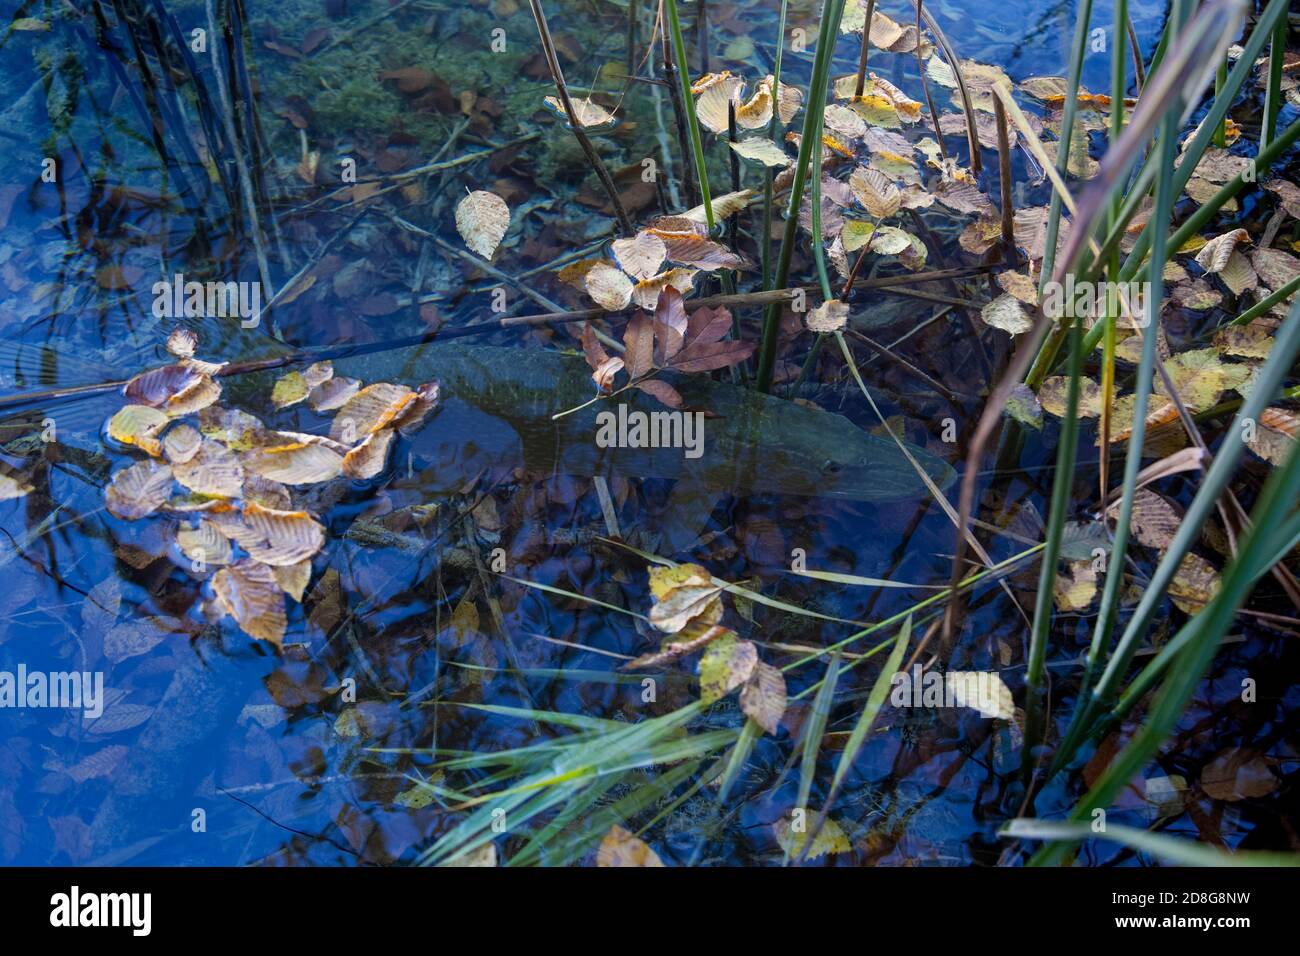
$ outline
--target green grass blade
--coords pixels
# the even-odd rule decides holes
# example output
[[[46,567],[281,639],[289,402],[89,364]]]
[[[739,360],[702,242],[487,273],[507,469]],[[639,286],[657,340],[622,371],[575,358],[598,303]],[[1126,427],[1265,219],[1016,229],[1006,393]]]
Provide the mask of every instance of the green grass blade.
[[[1062,841],[1079,841],[1097,839],[1112,841],[1155,856],[1180,866],[1217,867],[1300,867],[1300,854],[1262,851],[1227,852],[1216,847],[1169,835],[1121,825],[1107,824],[1104,830],[1095,833],[1089,823],[1053,821],[1037,819],[1015,819],[1005,825],[1000,834],[1006,837]]]

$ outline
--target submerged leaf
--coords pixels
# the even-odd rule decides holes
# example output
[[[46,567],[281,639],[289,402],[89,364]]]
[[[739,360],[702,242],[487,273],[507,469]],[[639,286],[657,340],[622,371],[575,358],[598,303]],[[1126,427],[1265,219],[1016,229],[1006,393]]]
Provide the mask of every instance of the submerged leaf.
[[[775,735],[787,704],[786,684],[782,672],[777,668],[760,661],[755,666],[754,672],[740,694],[740,705],[743,712],[769,734]]]
[[[664,867],[663,861],[649,846],[633,834],[619,826],[614,825],[601,841],[597,851],[597,867]]]
[[[752,642],[739,640],[731,633],[709,644],[700,661],[700,680],[701,700],[706,704],[715,702],[749,680],[758,662],[757,648]]]
[[[950,671],[945,674],[945,685],[959,706],[975,709],[987,718],[1009,720],[1014,718],[1015,710],[1014,697],[1000,676],[993,672],[970,672]]]
[[[852,851],[852,846],[840,825],[828,816],[823,822],[821,828],[807,853],[807,859],[816,859],[828,854],[846,853]],[[806,827],[797,831],[787,819],[783,818],[772,825],[778,844],[790,859],[797,859],[803,852],[809,836]]]
[[[276,409],[283,409],[303,401],[307,398],[310,388],[303,374],[297,371],[293,371],[283,376],[276,381],[272,391],[271,400]]]
[[[455,216],[457,229],[469,249],[483,258],[490,260],[507,232],[510,222],[510,211],[505,201],[493,193],[481,189],[470,193],[457,205]]]
[[[278,647],[282,643],[287,626],[283,592],[276,580],[270,566],[247,559],[230,566],[220,569],[213,578],[212,587],[221,608],[232,617],[244,632],[254,638],[269,641]]]

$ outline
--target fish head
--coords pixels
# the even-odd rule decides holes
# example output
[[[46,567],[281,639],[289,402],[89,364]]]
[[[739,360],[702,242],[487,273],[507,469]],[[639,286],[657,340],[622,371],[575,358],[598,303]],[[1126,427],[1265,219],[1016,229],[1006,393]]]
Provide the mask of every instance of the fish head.
[[[786,403],[778,417],[763,415],[762,435],[754,435],[753,448],[758,452],[736,470],[739,479],[755,491],[862,501],[920,500],[930,494],[921,472],[941,490],[951,485],[956,475],[951,465],[924,449],[905,442],[906,454],[892,438],[867,432],[843,416],[827,411]]]

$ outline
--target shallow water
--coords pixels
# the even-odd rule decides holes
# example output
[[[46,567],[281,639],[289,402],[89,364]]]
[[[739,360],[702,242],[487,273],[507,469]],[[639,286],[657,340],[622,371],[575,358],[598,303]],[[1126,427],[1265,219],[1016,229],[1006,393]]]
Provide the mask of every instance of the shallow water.
[[[212,571],[195,572],[171,544],[172,519],[119,520],[103,507],[108,475],[136,458],[102,432],[122,400],[117,392],[0,410],[5,462],[33,474],[33,493],[1,504],[0,568],[9,592],[0,624],[0,669],[102,674],[103,716],[37,706],[0,710],[0,861],[13,864],[339,864],[409,862],[459,819],[420,793],[433,748],[473,754],[522,747],[564,732],[522,717],[473,709],[484,703],[631,723],[668,712],[698,696],[689,670],[667,671],[652,702],[617,663],[654,645],[631,616],[493,576],[482,565],[500,547],[511,576],[642,613],[651,605],[643,559],[608,543],[599,492],[588,476],[524,474],[491,455],[514,436],[489,414],[460,426],[461,446],[401,439],[382,475],[304,496],[330,533],[280,651],[205,610]],[[549,274],[555,259],[598,250],[613,226],[567,132],[541,105],[549,86],[526,3],[417,1],[381,18],[383,3],[247,2],[249,68],[260,108],[259,146],[278,160],[258,186],[275,199],[267,254],[275,288],[309,266],[302,288],[248,330],[230,318],[194,320],[203,359],[241,361],[276,357],[291,348],[376,343],[495,319],[493,289],[504,288],[507,315],[546,310],[433,242],[461,247],[452,212],[466,189],[494,189],[515,211],[497,266],[565,308],[589,305]],[[166,123],[198,124],[173,114],[166,83],[153,93],[134,70],[124,29],[114,26],[115,54],[95,42],[94,17],[58,16],[52,30],[11,32],[0,51],[6,171],[0,178],[0,391],[6,396],[121,379],[167,360],[162,344],[176,322],[155,316],[153,283],[174,275],[255,282],[260,274],[231,169],[195,165],[170,125],[160,132],[172,161],[163,169],[143,119],[155,94]],[[913,605],[950,576],[953,527],[920,489],[909,501],[845,501],[789,494],[711,495],[625,474],[609,482],[619,525],[641,548],[705,564],[713,574],[835,618],[876,623]],[[995,831],[1017,809],[1019,749],[1007,727],[958,711],[888,712],[851,772],[835,814],[858,848],[838,864],[995,864],[1006,847]],[[1295,642],[1246,628],[1218,659],[1159,772],[1194,780],[1216,752],[1251,746],[1293,774]],[[791,736],[810,711],[811,695],[793,705],[781,735],[761,738],[726,804],[705,787],[674,807],[646,837],[668,864],[779,864],[771,824],[790,809],[800,782]],[[946,316],[905,345],[905,353],[956,395],[948,396],[878,356],[862,368],[886,416],[899,416],[908,439],[958,467],[992,366],[1006,360],[1005,336],[974,344],[968,324]],[[961,56],[1002,66],[1013,79],[1063,72],[1076,4],[947,0],[926,4]],[[617,90],[600,66],[625,60],[623,6],[548,3],[571,85]],[[998,671],[1020,693],[1026,625],[1000,588],[977,589],[949,666]],[[1227,804],[1201,799],[1167,830],[1261,849],[1289,846],[1286,784],[1267,797]],[[773,2],[710,3],[709,64],[755,78],[772,67]],[[1021,533],[1036,534],[1030,512],[1045,513],[1056,428],[1050,421],[996,485],[997,511]],[[598,139],[616,171],[662,155],[653,96],[634,83],[619,127]],[[731,622],[769,645],[827,646],[854,628],[760,608]],[[355,157],[360,179],[481,152],[483,157],[437,172],[379,200],[339,201],[339,157]],[[875,672],[873,660],[840,682],[814,792],[821,795]],[[285,430],[322,433],[329,423],[301,405],[276,414],[265,403],[275,372],[227,382],[226,400]],[[859,327],[887,343],[934,314],[933,303],[883,297],[863,299]],[[1050,656],[1058,715],[1067,711],[1072,660],[1086,645],[1092,618],[1058,616]],[[868,590],[795,578],[787,572],[795,548],[811,567],[914,583],[917,588]],[[868,430],[878,424],[850,381],[800,393]],[[531,349],[579,346],[563,329],[512,328],[476,340]],[[919,99],[914,57],[873,51],[872,68]],[[1234,707],[1242,677],[1268,667],[1267,709]],[[1163,3],[1134,3],[1134,27],[1150,49],[1164,19]],[[640,220],[656,214],[659,197],[625,174],[618,179]],[[692,725],[692,732],[740,726],[734,694]],[[1148,826],[1160,814],[1136,792],[1120,803],[1123,821]],[[205,21],[201,3],[168,3],[183,37]],[[1040,798],[1040,814],[1067,809],[1079,793],[1077,780]],[[1110,63],[1101,53],[1085,60],[1085,86],[1106,90]],[[1008,579],[1022,606],[1032,609],[1036,567]],[[815,36],[815,5],[794,2],[789,25]],[[836,76],[855,69],[857,36],[838,41]],[[786,56],[786,79],[806,84],[812,54]],[[305,149],[321,151],[314,185],[293,169]],[[1084,859],[1133,864],[1133,855],[1099,844]],[[821,677],[820,666],[788,674],[792,696]],[[407,94],[381,72],[425,69]],[[1095,456],[1078,472],[1077,502],[1096,484]],[[994,561],[1024,548],[1003,536],[987,543]],[[1022,203],[1046,203],[1047,186],[1025,186]],[[40,181],[44,156],[57,157],[58,182]],[[438,378],[437,362],[418,361],[419,380]],[[195,53],[197,72],[210,82],[212,61]],[[465,789],[482,771],[445,781]],[[902,3],[879,8],[906,21]],[[757,308],[741,317],[756,335]],[[940,438],[949,417],[960,437]]]

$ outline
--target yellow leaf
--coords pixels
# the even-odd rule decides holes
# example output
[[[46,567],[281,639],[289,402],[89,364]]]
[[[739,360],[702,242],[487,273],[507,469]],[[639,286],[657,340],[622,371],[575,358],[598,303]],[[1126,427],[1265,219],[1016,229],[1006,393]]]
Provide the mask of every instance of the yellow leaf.
[[[773,825],[775,838],[789,859],[796,859],[801,855],[809,836],[808,832],[817,816],[813,812],[808,812],[800,816],[801,829],[796,830],[788,819],[782,818]],[[852,846],[840,825],[828,817],[824,822],[808,853],[808,859],[817,859],[824,855],[851,852]]]
[[[615,824],[601,841],[597,853],[597,867],[664,867],[663,861],[649,846],[633,834]]]

